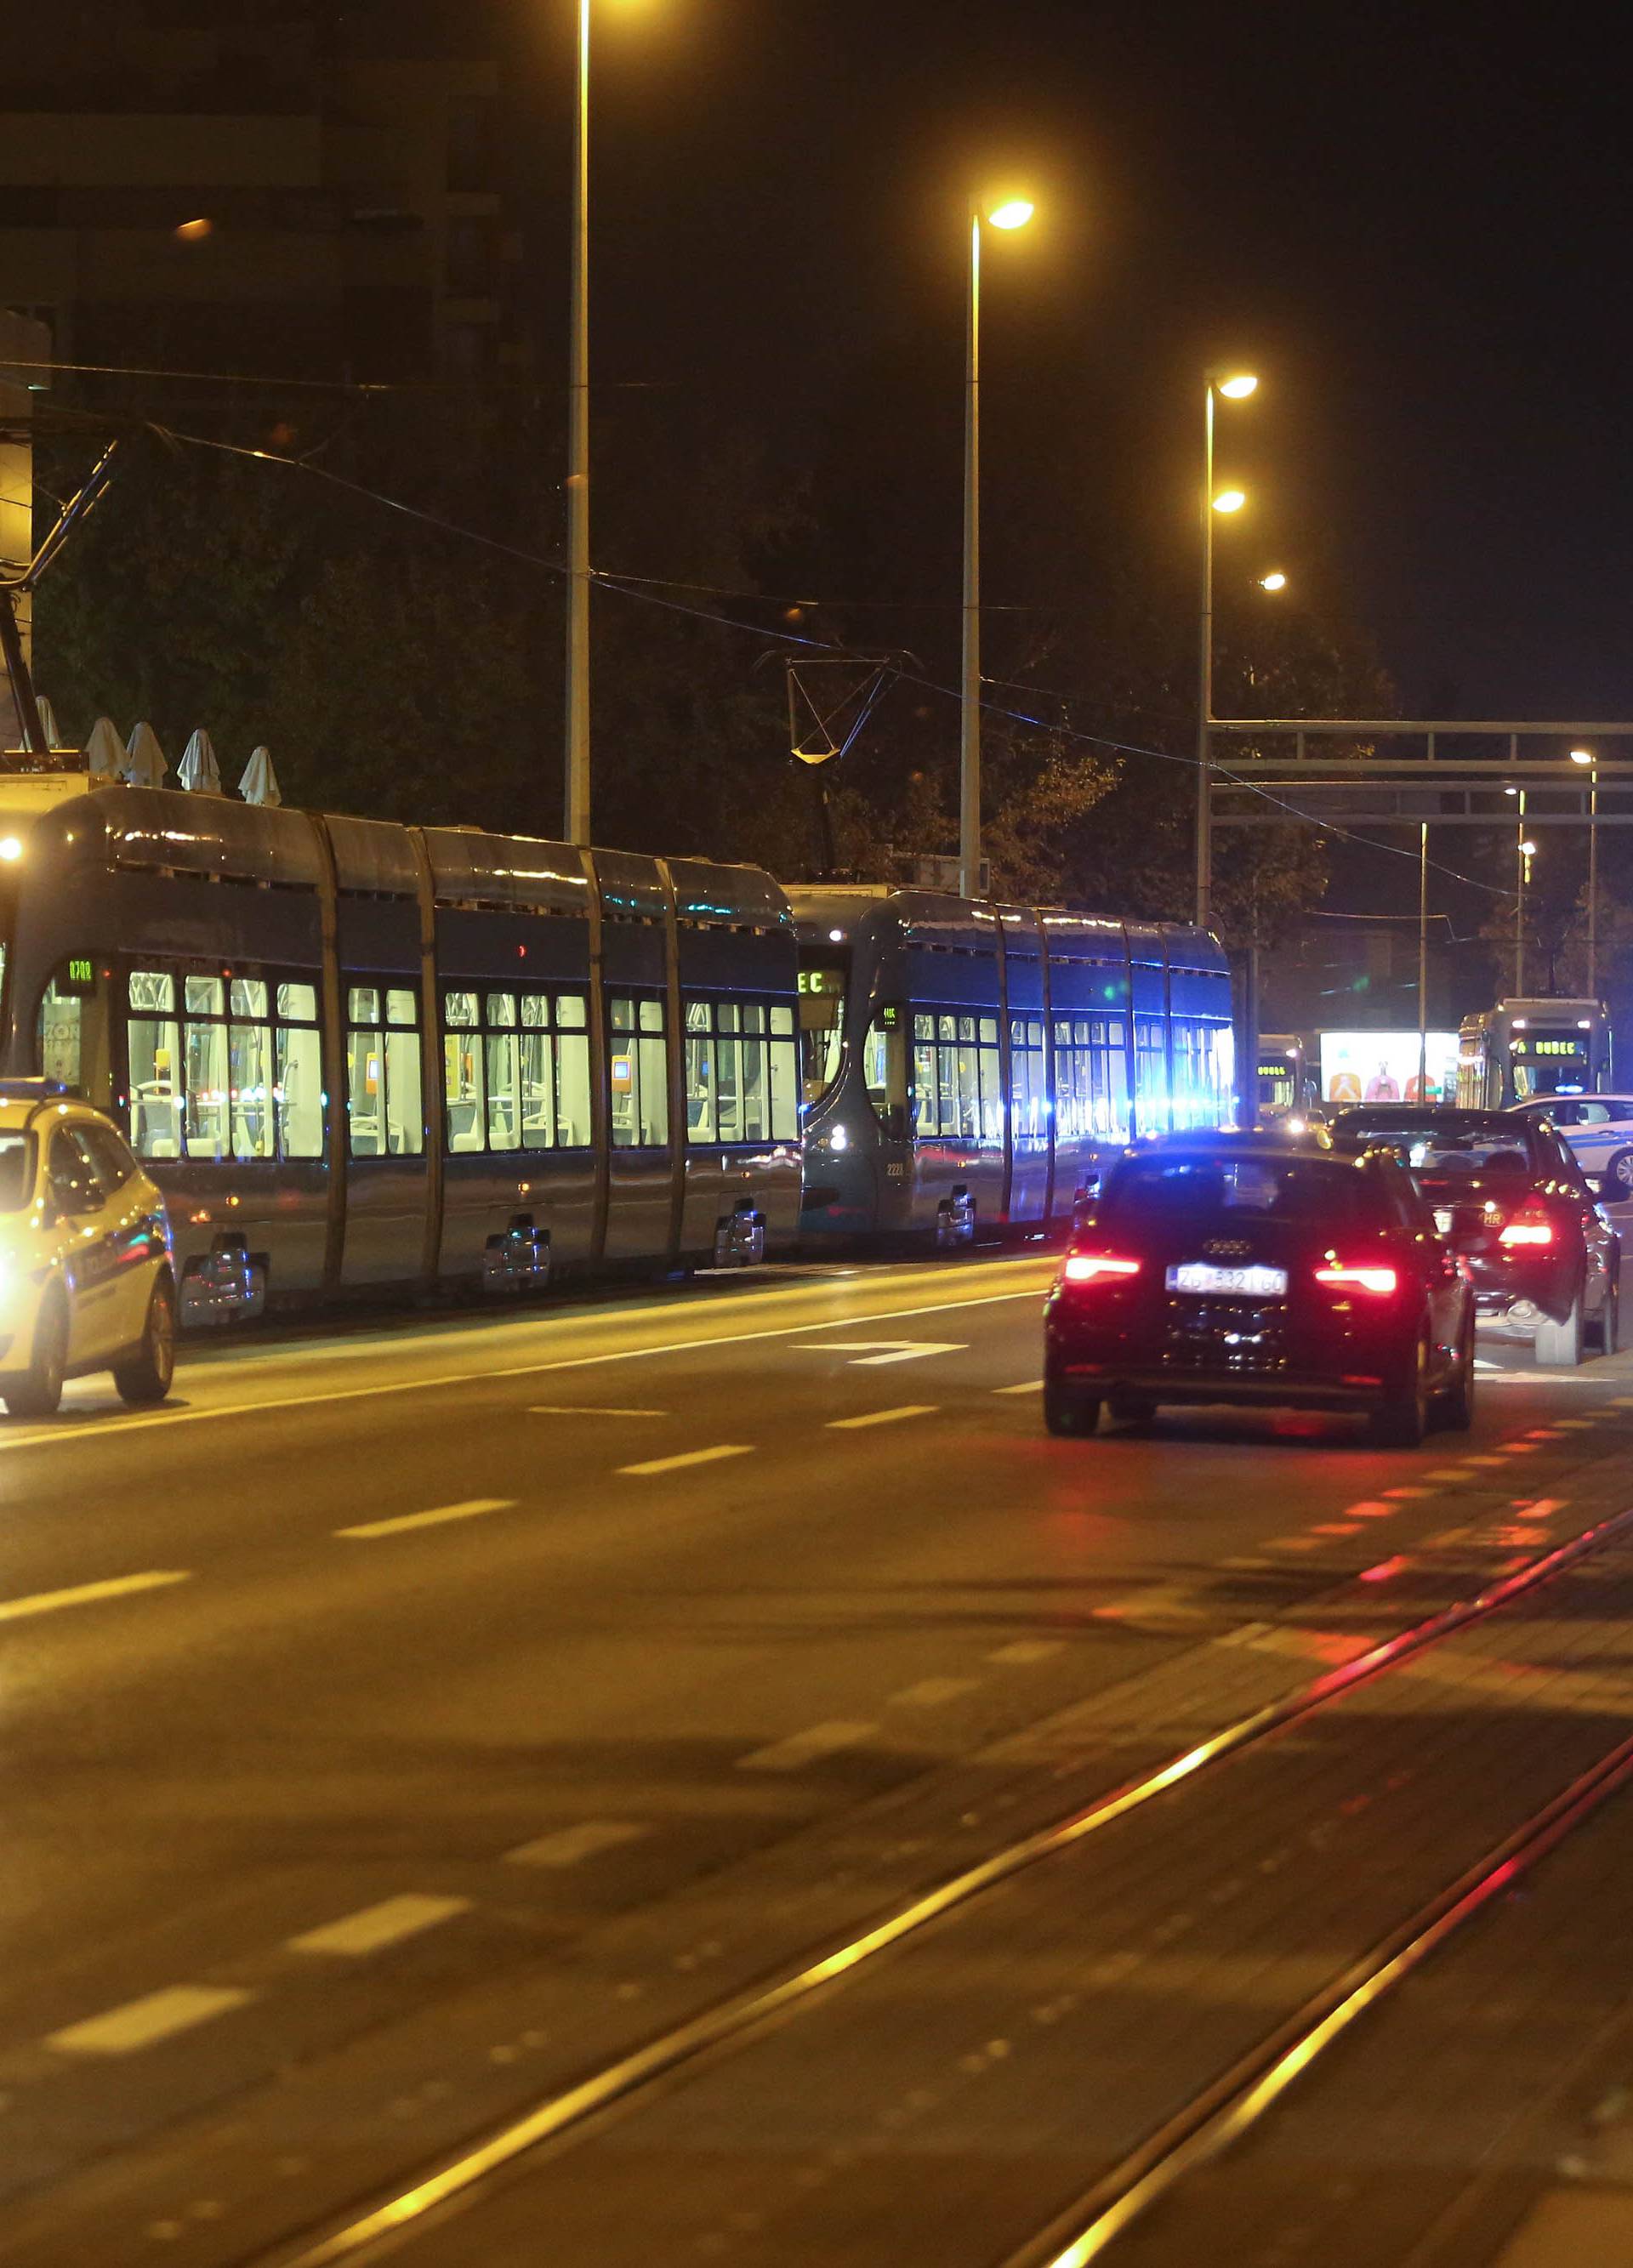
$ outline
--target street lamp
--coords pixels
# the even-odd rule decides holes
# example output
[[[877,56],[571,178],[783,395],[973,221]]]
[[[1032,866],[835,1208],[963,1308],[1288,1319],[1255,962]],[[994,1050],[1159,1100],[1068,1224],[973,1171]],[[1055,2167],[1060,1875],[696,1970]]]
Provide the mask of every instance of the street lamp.
[[[1595,752],[1583,747],[1570,750],[1570,762],[1578,766],[1590,769],[1587,957],[1587,995],[1592,999],[1597,1000],[1598,914],[1597,843],[1598,801],[1598,770]]]
[[[985,207],[972,199],[969,210],[969,279],[967,306],[964,439],[960,778],[959,890],[966,898],[979,894],[981,849],[981,738],[979,620],[979,289],[982,225],[1009,232],[1024,226],[1033,217],[1034,205],[1025,198],[1009,197]]]
[[[568,506],[565,718],[565,840],[587,846],[590,840],[589,644],[588,163],[589,44],[592,0],[579,0],[573,151],[567,492]]]
[[[1248,372],[1223,375],[1209,372],[1205,381],[1204,451],[1201,501],[1202,542],[1200,635],[1195,880],[1196,926],[1206,931],[1211,922],[1211,810],[1209,795],[1213,691],[1213,530],[1215,512],[1229,515],[1240,511],[1246,503],[1245,492],[1233,487],[1216,494],[1214,483],[1214,429],[1216,396],[1240,401],[1255,393],[1259,379]]]
[[[1526,791],[1521,787],[1514,791],[1518,799],[1517,884],[1515,940],[1515,997],[1523,997],[1525,950],[1524,925],[1526,894],[1531,880],[1531,864],[1538,845],[1526,835]]]
[[[1286,587],[1288,578],[1284,573],[1278,570],[1257,578],[1260,588],[1270,593],[1279,593]]]

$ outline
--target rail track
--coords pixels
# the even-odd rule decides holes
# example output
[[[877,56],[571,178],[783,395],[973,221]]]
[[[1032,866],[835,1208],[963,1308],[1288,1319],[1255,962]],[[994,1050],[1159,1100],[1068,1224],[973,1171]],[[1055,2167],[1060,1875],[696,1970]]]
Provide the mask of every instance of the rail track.
[[[1327,1711],[1361,1688],[1390,1677],[1633,1538],[1633,1507],[1592,1526],[1266,1706],[1229,1723],[1166,1762],[999,1849],[819,1953],[719,2002],[532,2106],[396,2189],[299,2238],[253,2256],[265,2268],[329,2268],[372,2258],[417,2228],[472,2206],[530,2160],[557,2155],[591,2132],[600,2132],[704,2066],[713,2071],[809,2007],[824,2005],[911,1940],[1177,1791],[1199,1783],[1289,1727]],[[1330,2045],[1519,1874],[1536,1864],[1633,1778],[1633,1735],[1574,1771],[1476,1859],[1412,1903],[1358,1957],[1348,1961],[1244,2052],[1202,2075],[1184,2101],[1009,2255],[1005,2268],[1075,2268],[1101,2257],[1135,2218],[1257,2120]]]

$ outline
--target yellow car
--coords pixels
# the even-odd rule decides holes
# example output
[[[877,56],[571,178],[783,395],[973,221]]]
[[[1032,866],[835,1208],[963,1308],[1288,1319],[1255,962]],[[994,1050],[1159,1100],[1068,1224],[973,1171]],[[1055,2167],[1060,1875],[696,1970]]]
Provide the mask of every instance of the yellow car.
[[[0,1396],[13,1417],[41,1418],[56,1411],[66,1377],[109,1367],[119,1395],[134,1404],[161,1403],[170,1391],[174,1370],[176,1302],[170,1229],[162,1197],[110,1120],[45,1079],[0,1080]]]

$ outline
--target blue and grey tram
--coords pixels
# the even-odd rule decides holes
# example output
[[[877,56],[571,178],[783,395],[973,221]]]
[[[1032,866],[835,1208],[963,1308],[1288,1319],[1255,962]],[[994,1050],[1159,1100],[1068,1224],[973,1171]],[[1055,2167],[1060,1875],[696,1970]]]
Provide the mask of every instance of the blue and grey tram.
[[[1110,1155],[1143,1135],[1231,1122],[1234,1059],[1229,966],[1215,939],[1191,928],[1134,924],[1055,909],[1015,907],[889,886],[794,886],[787,890],[797,922],[805,1134],[805,1182],[801,1241],[913,1238],[947,1247],[973,1241],[979,1228],[1033,1232],[1069,1219],[1076,1192]]]
[[[574,849],[536,840],[249,806],[218,796],[89,784],[82,772],[0,776],[0,1072],[57,1078],[116,1116],[167,1197],[186,1322],[230,1319],[276,1302],[455,1287],[521,1288],[619,1264],[720,1264],[792,1248],[800,1228],[801,1167],[796,939],[787,900],[758,869]]]

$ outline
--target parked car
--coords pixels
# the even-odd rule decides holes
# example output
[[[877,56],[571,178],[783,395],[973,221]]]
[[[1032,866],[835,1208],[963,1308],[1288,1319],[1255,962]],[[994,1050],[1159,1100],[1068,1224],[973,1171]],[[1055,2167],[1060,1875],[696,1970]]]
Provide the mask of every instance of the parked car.
[[[110,1120],[44,1079],[0,1080],[0,1395],[12,1416],[40,1418],[57,1410],[66,1377],[111,1368],[116,1390],[129,1403],[158,1403],[168,1395],[173,1378],[175,1307],[170,1231],[163,1199]]]
[[[1614,1202],[1633,1201],[1633,1095],[1594,1094],[1574,1096],[1558,1094],[1537,1098],[1510,1107],[1523,1116],[1547,1119],[1559,1130],[1586,1176],[1601,1185],[1606,1197]]]
[[[1177,1136],[1125,1152],[1082,1209],[1046,1311],[1045,1421],[1053,1433],[1090,1435],[1105,1406],[1115,1418],[1147,1419],[1161,1403],[1242,1403],[1356,1410],[1368,1416],[1376,1439],[1395,1445],[1416,1444],[1432,1423],[1468,1426],[1474,1388],[1473,1289],[1408,1174],[1385,1148],[1339,1154],[1323,1135],[1290,1138],[1258,1133]]]
[[[1571,1151],[1545,1116],[1523,1112],[1375,1104],[1340,1113],[1332,1129],[1337,1140],[1389,1145],[1410,1170],[1435,1211],[1437,1222],[1469,1268],[1480,1316],[1532,1336],[1539,1363],[1571,1366],[1580,1363],[1590,1330],[1604,1353],[1615,1352],[1619,1341],[1620,1240]]]

